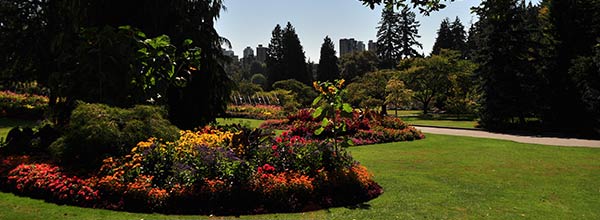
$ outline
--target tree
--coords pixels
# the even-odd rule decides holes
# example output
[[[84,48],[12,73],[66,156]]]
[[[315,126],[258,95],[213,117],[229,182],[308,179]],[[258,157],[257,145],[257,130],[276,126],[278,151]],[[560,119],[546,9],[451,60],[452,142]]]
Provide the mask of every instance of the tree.
[[[456,17],[455,21],[451,23],[447,17],[441,22],[440,27],[438,31],[438,35],[435,42],[431,53],[436,55],[440,54],[440,49],[447,49],[451,50],[460,51],[465,56],[467,47],[466,44],[466,38],[467,36],[463,26],[459,18]]]
[[[419,22],[415,20],[415,13],[411,11],[408,7],[404,7],[398,16],[399,19],[398,30],[397,30],[400,36],[397,43],[399,48],[398,54],[399,58],[404,58],[417,57],[421,55],[413,48],[414,46],[418,47],[422,49],[422,44],[416,40],[420,37],[418,34],[418,27],[420,26]]]
[[[386,96],[387,98],[386,88],[388,81],[391,77],[398,72],[391,70],[380,70],[378,71],[370,72],[365,75],[358,80],[348,85],[348,101],[355,106],[359,106],[367,109],[379,107],[381,108],[381,114],[386,115],[387,113]]]
[[[473,89],[473,83],[472,73],[475,67],[473,63],[469,61],[461,59],[459,51],[450,51],[442,49],[441,54],[432,56],[425,58],[416,58],[405,60],[399,65],[401,70],[400,74],[400,78],[406,82],[408,88],[414,91],[413,99],[420,103],[424,114],[427,115],[432,104],[442,98],[464,95]],[[458,91],[453,94],[453,85],[456,85]]]
[[[355,81],[359,78],[366,74],[366,73],[376,71],[379,61],[376,54],[370,51],[364,51],[362,52],[356,52],[343,56],[340,61],[341,71],[341,77],[351,82]]]
[[[399,106],[408,104],[413,96],[413,91],[406,88],[405,83],[401,80],[397,78],[392,78],[387,82],[386,89],[387,96],[386,97],[385,103],[394,105],[395,109],[395,114],[397,117],[397,111]]]
[[[446,5],[442,4],[440,0],[410,0],[414,8],[419,8],[420,12],[425,15],[429,15],[429,13],[433,11],[437,11],[446,7]],[[406,7],[408,0],[358,0],[364,3],[362,4],[369,6],[372,10],[377,5],[382,4],[380,3],[385,3],[385,7]],[[451,2],[455,0],[442,0]]]
[[[546,19],[545,30],[545,35],[550,35],[554,50],[550,51],[551,58],[547,64],[548,70],[546,75],[549,81],[549,85],[547,93],[552,98],[549,102],[549,107],[545,117],[546,121],[551,121],[556,127],[565,127],[580,134],[589,133],[600,134],[600,118],[596,112],[588,107],[592,106],[586,99],[586,93],[583,85],[598,85],[589,80],[593,78],[594,71],[584,71],[584,63],[589,63],[589,58],[594,57],[594,46],[598,44],[597,39],[600,34],[600,5],[598,1],[592,0],[548,1],[543,1],[541,13]],[[584,57],[589,57],[586,62]]]
[[[272,38],[271,38],[267,52],[266,62],[267,68],[267,72],[268,84],[269,88],[274,82],[279,81],[284,79],[283,74],[284,70],[283,61],[283,30],[282,32],[281,27],[278,23],[272,32]]]
[[[383,9],[381,17],[382,17],[379,23],[377,35],[377,54],[381,62],[380,67],[390,69],[395,67],[400,57],[399,52],[400,48],[399,42],[401,37],[400,35],[399,28],[398,15],[394,12],[393,8],[387,7]]]
[[[272,37],[267,54],[267,58],[266,62],[267,64],[269,85],[277,81],[289,79],[295,79],[308,85],[312,82],[312,74],[308,72],[304,52],[294,28],[289,21],[283,31],[279,25],[276,26],[272,33]]]
[[[485,1],[475,10],[481,19],[477,24],[480,28],[478,35],[478,47],[475,58],[479,66],[476,73],[481,82],[481,87],[483,92],[481,114],[482,125],[491,128],[502,128],[515,123],[515,118],[519,124],[525,124],[525,118],[538,116],[539,99],[534,95],[540,94],[539,87],[536,83],[540,82],[541,77],[532,68],[532,56],[530,52],[536,46],[531,46],[532,40],[528,30],[525,17],[527,7],[524,2],[519,3],[515,0],[498,0],[496,1]]]
[[[317,81],[332,81],[340,78],[340,71],[338,65],[338,60],[335,49],[334,50],[334,45],[330,38],[326,36],[320,50],[320,58],[318,67],[317,72]]]
[[[450,22],[448,18],[446,18],[441,22],[440,27],[437,32],[437,37],[433,46],[431,54],[434,55],[439,55],[441,49],[450,49],[452,46],[452,31],[450,27]]]
[[[28,26],[36,29],[36,33],[27,35],[31,40],[21,48],[12,48],[5,54],[11,54],[8,65],[20,65],[35,68],[46,73],[39,75],[35,78],[43,83],[47,81],[50,86],[50,103],[54,110],[66,105],[66,117],[74,106],[77,93],[61,93],[74,90],[64,88],[78,84],[60,80],[69,78],[78,72],[87,70],[80,64],[92,62],[79,62],[73,54],[80,54],[81,50],[86,49],[86,44],[101,45],[97,42],[90,42],[85,39],[95,36],[85,36],[87,32],[96,30],[105,36],[111,36],[109,27],[116,28],[123,25],[130,25],[139,29],[151,38],[163,35],[169,36],[175,47],[184,49],[186,39],[191,39],[193,43],[189,47],[197,47],[201,49],[200,62],[189,75],[190,80],[184,88],[172,87],[162,97],[168,97],[169,115],[171,121],[182,128],[191,128],[214,120],[217,114],[224,113],[232,84],[225,73],[222,65],[225,60],[221,52],[221,44],[227,41],[220,37],[214,28],[214,22],[219,16],[223,2],[219,0],[199,1],[184,0],[166,1],[147,0],[143,1],[121,1],[111,0],[103,1],[81,0],[50,0],[46,1],[26,1],[37,4],[29,8],[40,18],[28,12],[23,14],[22,20],[27,20],[26,24],[30,23],[41,24]],[[110,75],[118,75],[132,63],[116,60],[125,54],[117,54],[113,58],[118,66],[104,65],[108,63],[103,58],[90,73],[97,70]],[[123,42],[123,45],[116,45],[99,49],[106,51],[125,47],[131,43],[114,38],[114,42]],[[1,3],[2,10],[7,6],[21,4],[22,1],[7,0]],[[39,54],[32,59],[24,57],[28,55],[17,51],[34,51]],[[8,35],[15,36],[16,30],[4,25],[11,23],[2,21],[2,26],[10,29]],[[96,53],[101,56],[108,57],[115,54]],[[89,59],[92,55],[81,57],[81,59]],[[115,85],[123,82],[112,81]],[[107,16],[106,11],[112,12]],[[103,91],[96,94],[108,93]],[[12,71],[12,75],[19,74]],[[113,80],[124,79],[118,77]],[[112,43],[108,40],[103,43]],[[134,56],[135,52],[128,55]]]
[[[459,16],[457,16],[450,26],[451,36],[452,42],[451,47],[445,48],[448,49],[453,50],[461,52],[462,56],[464,57],[466,53],[466,49],[467,47],[466,43],[467,39],[467,33],[465,32],[465,28],[458,17]]]
[[[285,79],[295,79],[307,85],[312,84],[312,74],[309,74],[307,70],[306,60],[304,52],[298,36],[295,31],[295,29],[289,21],[283,31],[283,62],[285,67]]]
[[[306,107],[311,105],[312,101],[318,94],[309,86],[305,84],[294,79],[287,79],[289,80],[284,80],[273,83],[273,89],[278,89],[287,90],[292,92],[296,99],[301,105]]]

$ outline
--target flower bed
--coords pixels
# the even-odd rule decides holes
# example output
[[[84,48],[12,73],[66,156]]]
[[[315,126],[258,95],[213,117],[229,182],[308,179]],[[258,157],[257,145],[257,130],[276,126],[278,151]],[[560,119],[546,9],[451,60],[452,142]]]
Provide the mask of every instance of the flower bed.
[[[227,109],[227,114],[229,117],[242,118],[246,118],[263,120],[270,119],[278,119],[285,118],[285,112],[281,106],[269,105],[249,105],[229,105]]]
[[[371,114],[363,115],[355,111],[351,118],[343,118],[339,123],[346,123],[346,131],[341,134],[349,138],[356,145],[360,145],[404,141],[409,141],[422,139],[425,137],[423,133],[415,128],[406,124],[401,120],[397,118],[388,116],[382,117],[375,117]],[[320,127],[321,122],[312,117],[313,110],[309,109],[303,109],[294,115],[290,115],[287,119],[275,120],[266,120],[260,127],[264,129],[271,129],[288,130],[287,135],[307,137],[311,139],[322,140],[332,135],[327,127],[324,132],[319,135],[315,135],[315,131]]]
[[[42,117],[48,106],[49,99],[45,96],[33,95],[20,94],[9,91],[0,91],[0,116],[13,117],[23,118],[30,119],[37,119]]]
[[[103,160],[103,164],[97,173],[87,174],[85,178],[76,176],[51,163],[32,159],[28,157],[4,157],[0,169],[0,185],[6,190],[63,204],[131,211],[190,214],[248,214],[272,212],[304,211],[334,206],[355,204],[373,199],[381,194],[382,190],[365,168],[352,159],[345,150],[333,148],[331,144],[286,133],[278,137],[273,137],[259,129],[253,131],[237,126],[225,128],[206,127],[197,131],[182,131],[179,139],[173,142],[166,142],[153,138],[140,142],[125,156],[116,158],[110,157]]]

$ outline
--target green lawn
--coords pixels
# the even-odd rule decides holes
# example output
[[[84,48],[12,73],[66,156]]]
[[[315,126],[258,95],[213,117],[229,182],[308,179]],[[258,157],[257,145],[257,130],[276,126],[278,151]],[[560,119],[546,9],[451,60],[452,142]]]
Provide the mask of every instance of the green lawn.
[[[240,219],[480,219],[484,218],[501,219],[600,219],[600,149],[559,147],[517,143],[509,141],[428,134],[426,139],[417,141],[354,147],[349,148],[353,156],[375,174],[376,181],[384,187],[384,195],[357,208],[336,208],[306,213],[278,214],[251,216],[241,216]],[[207,216],[173,216],[129,213],[55,205],[36,200],[18,197],[8,193],[0,193],[0,219],[192,219],[207,218]]]
[[[9,118],[5,118],[4,117],[0,118],[0,139],[1,139],[5,138],[8,133],[13,127],[20,126],[33,126],[37,123],[35,121],[23,120]]]
[[[237,118],[218,118],[217,121],[217,123],[222,124],[239,124],[246,125],[250,127],[255,128],[259,127],[260,125],[264,120],[251,119]]]
[[[436,126],[444,127],[461,128],[473,129],[477,127],[477,122],[474,118],[474,116],[465,115],[458,117],[456,115],[442,114],[433,114],[428,117],[424,117],[421,110],[402,110],[398,111],[396,116],[400,117],[404,121],[413,125]],[[393,110],[389,110],[388,112],[390,115],[394,115],[397,113]]]

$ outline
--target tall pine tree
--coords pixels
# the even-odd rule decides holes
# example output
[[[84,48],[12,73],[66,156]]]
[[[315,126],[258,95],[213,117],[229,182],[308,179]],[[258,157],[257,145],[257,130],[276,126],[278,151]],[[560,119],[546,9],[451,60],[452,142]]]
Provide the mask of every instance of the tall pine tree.
[[[295,79],[307,85],[312,83],[312,74],[308,73],[307,68],[306,62],[306,58],[301,44],[298,36],[296,33],[295,29],[289,21],[283,31],[283,63],[285,67],[285,79]]]
[[[467,44],[466,46],[467,35],[465,31],[464,25],[463,25],[458,17],[456,17],[454,22],[451,23],[450,27],[452,43],[451,45],[448,49],[459,51],[460,51],[463,57],[465,56],[466,52]]]
[[[270,88],[273,83],[284,79],[283,74],[284,70],[283,61],[283,31],[278,23],[272,32],[272,37],[268,47],[266,60],[267,70],[267,76],[268,80],[267,87]]]
[[[377,35],[377,54],[380,60],[380,67],[389,69],[394,68],[399,60],[399,46],[397,42],[400,40],[400,34],[398,31],[398,25],[399,25],[397,13],[394,12],[393,7],[385,7],[382,12],[381,19],[379,23]]]
[[[524,124],[527,117],[536,117],[536,97],[529,94],[537,93],[535,84],[538,80],[534,72],[531,68],[529,49],[531,40],[526,28],[526,21],[523,16],[527,9],[526,3],[515,0],[486,0],[475,10],[480,17],[478,24],[480,32],[477,33],[478,47],[475,59],[479,66],[476,73],[481,81],[481,86],[483,93],[481,116],[482,124],[489,128],[504,128],[512,124]]]
[[[340,72],[338,64],[338,61],[332,40],[327,36],[326,36],[320,50],[320,57],[319,64],[317,70],[317,80],[322,81],[331,81],[340,78]]]
[[[399,57],[403,59],[404,58],[418,57],[421,56],[414,48],[415,46],[422,49],[422,44],[417,41],[417,38],[421,38],[418,34],[418,27],[420,26],[419,22],[415,20],[415,13],[411,11],[408,7],[404,7],[398,16],[398,32],[400,36],[399,40],[397,43],[399,46]]]
[[[447,49],[459,51],[464,56],[467,52],[466,53],[467,48],[466,41],[467,36],[463,26],[459,18],[456,17],[455,21],[451,23],[447,17],[441,22],[440,27],[438,31],[436,40],[431,53],[434,55],[439,55],[442,48],[443,49]]]
[[[437,37],[433,46],[432,51],[432,55],[439,55],[441,49],[450,49],[452,46],[452,31],[450,27],[450,22],[448,18],[444,18],[446,19],[443,19],[437,32]]]

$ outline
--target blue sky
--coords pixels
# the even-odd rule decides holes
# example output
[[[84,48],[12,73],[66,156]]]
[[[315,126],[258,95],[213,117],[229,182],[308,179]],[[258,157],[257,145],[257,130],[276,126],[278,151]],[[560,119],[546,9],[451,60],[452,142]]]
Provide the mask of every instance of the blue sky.
[[[230,40],[235,54],[241,57],[243,49],[250,45],[254,50],[258,44],[263,44],[266,48],[271,38],[271,32],[277,23],[283,26],[289,21],[294,26],[302,44],[307,58],[317,63],[319,59],[320,47],[323,42],[323,38],[328,35],[333,40],[339,55],[339,38],[354,38],[365,42],[365,44],[370,40],[376,40],[376,30],[381,14],[381,6],[373,10],[364,6],[357,0],[223,0],[227,10],[222,12],[220,18],[215,25],[219,34]],[[422,24],[419,29],[420,41],[423,45],[423,49],[418,51],[429,54],[435,40],[437,30],[442,19],[449,16],[452,21],[457,15],[468,30],[471,21],[476,21],[476,16],[470,14],[470,8],[480,4],[481,0],[457,0],[447,5],[448,7],[438,12],[434,12],[429,16],[417,15],[417,20]]]

